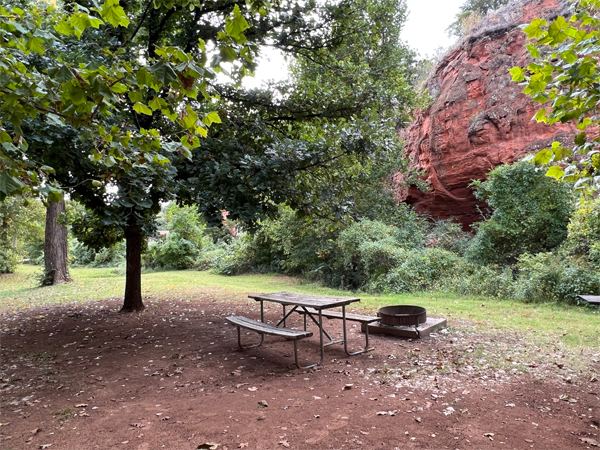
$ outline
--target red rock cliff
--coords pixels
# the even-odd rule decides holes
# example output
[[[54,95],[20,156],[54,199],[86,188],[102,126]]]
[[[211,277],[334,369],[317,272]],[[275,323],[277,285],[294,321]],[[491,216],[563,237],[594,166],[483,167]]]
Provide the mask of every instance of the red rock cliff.
[[[405,201],[415,206],[418,212],[428,214],[437,220],[454,217],[466,227],[480,219],[476,200],[468,185],[474,179],[484,179],[489,170],[503,163],[513,161],[547,146],[554,140],[569,142],[577,132],[570,124],[549,126],[531,120],[538,108],[522,91],[522,87],[512,81],[508,71],[511,67],[528,65],[529,61],[524,34],[518,26],[537,17],[552,17],[564,10],[565,2],[560,0],[524,0],[510,5],[487,18],[481,26],[483,30],[465,39],[446,55],[430,77],[427,84],[434,101],[428,110],[417,113],[416,118],[401,134],[414,165],[426,172],[425,178],[431,188],[425,193],[413,187],[401,194]]]

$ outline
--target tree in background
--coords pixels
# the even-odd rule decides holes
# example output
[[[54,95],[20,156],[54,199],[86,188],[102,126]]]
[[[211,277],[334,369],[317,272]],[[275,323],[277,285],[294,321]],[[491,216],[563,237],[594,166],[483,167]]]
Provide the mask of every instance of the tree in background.
[[[37,258],[43,249],[44,235],[44,213],[45,209],[39,200],[20,197],[12,197],[0,203],[0,273],[9,273],[15,270],[16,265],[22,262],[24,258]]]
[[[46,212],[44,260],[45,273],[42,284],[45,285],[51,285],[72,282],[69,272],[68,267],[68,245],[67,238],[68,230],[64,222],[66,213],[65,199],[56,202],[48,202]]]
[[[575,147],[567,148],[555,141],[551,148],[545,149],[530,157],[538,165],[550,165],[546,172],[548,176],[567,181],[575,181],[575,188],[591,187],[596,190],[600,187],[600,137],[598,133],[600,122],[600,72],[598,68],[600,29],[600,0],[580,0],[571,5],[572,16],[568,18],[560,16],[549,22],[544,19],[535,19],[523,30],[532,41],[527,47],[534,61],[525,68],[515,67],[510,70],[514,80],[524,85],[524,92],[543,105],[534,117],[537,121],[549,124],[574,121],[581,132],[575,139]]]
[[[566,184],[561,184],[543,175],[531,162],[518,162],[511,165],[505,164],[489,172],[487,181],[476,181],[472,182],[477,200],[486,201],[492,211],[491,216],[486,220],[476,224],[477,233],[470,246],[467,255],[471,260],[481,263],[514,263],[519,256],[524,253],[534,254],[552,250],[559,246],[567,237],[567,228],[572,210],[572,200],[571,187]]]
[[[449,35],[458,37],[460,38],[469,34],[470,30],[481,21],[481,19],[491,12],[515,0],[467,0],[460,8],[454,22],[447,29]]]

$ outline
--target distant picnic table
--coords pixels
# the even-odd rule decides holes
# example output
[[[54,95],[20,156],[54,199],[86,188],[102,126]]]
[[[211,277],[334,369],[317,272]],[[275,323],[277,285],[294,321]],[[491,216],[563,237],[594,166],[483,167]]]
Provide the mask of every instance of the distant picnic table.
[[[591,304],[595,304],[600,305],[600,296],[588,295],[578,295],[578,297],[582,299]]]

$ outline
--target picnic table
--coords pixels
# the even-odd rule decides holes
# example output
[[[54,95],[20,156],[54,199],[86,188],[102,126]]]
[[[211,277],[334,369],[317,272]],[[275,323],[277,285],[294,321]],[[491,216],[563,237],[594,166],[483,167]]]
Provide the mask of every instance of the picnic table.
[[[595,304],[600,305],[600,296],[588,295],[578,295],[578,297],[586,301],[591,304]]]
[[[350,356],[360,354],[370,350],[368,346],[368,329],[366,335],[366,345],[364,349],[356,352],[349,352],[347,344],[347,333],[346,324],[347,320],[368,323],[378,320],[377,317],[346,313],[346,306],[352,303],[359,302],[360,298],[348,297],[332,297],[316,296],[290,292],[278,292],[274,293],[249,295],[248,297],[260,302],[260,322],[243,316],[233,316],[227,317],[228,321],[237,327],[239,347],[243,349],[257,347],[263,344],[265,334],[280,336],[294,341],[294,354],[297,367],[302,368],[310,368],[322,364],[324,357],[324,348],[332,344],[343,343],[345,352]],[[318,327],[319,332],[320,352],[320,359],[318,363],[305,366],[301,366],[298,361],[297,346],[297,341],[313,335],[313,333],[307,330],[307,317]],[[279,303],[283,308],[283,315],[276,325],[267,324],[264,320],[264,301]],[[343,323],[343,339],[334,340],[323,325],[323,317],[330,319],[341,319]],[[261,335],[260,343],[249,345],[241,344],[240,327],[255,331]],[[286,327],[286,321],[292,313],[301,313],[304,317],[304,331]],[[341,311],[329,311],[334,308],[341,308]],[[326,337],[329,342],[324,342]],[[287,306],[292,308],[287,310]]]

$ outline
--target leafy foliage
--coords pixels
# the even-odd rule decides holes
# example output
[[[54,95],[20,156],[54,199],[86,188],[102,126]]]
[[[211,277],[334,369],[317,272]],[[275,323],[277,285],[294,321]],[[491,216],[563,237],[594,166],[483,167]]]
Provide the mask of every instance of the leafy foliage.
[[[17,264],[21,262],[26,257],[34,261],[40,257],[43,252],[45,217],[45,209],[41,202],[34,199],[22,198],[10,198],[0,203],[0,273],[13,272]]]
[[[581,202],[572,215],[568,228],[568,238],[564,243],[562,249],[564,253],[571,256],[582,257],[591,263],[596,269],[600,269],[600,199],[582,198]]]
[[[523,92],[531,96],[533,100],[544,105],[534,117],[537,121],[550,124],[558,122],[564,123],[574,121],[581,132],[576,138],[574,148],[565,148],[560,142],[554,142],[551,148],[541,150],[531,158],[538,164],[550,164],[546,175],[567,181],[576,181],[576,188],[588,186],[600,188],[600,139],[596,131],[600,121],[598,106],[600,102],[600,73],[598,69],[598,62],[600,30],[600,0],[580,0],[573,3],[571,7],[573,15],[569,18],[560,16],[549,22],[544,19],[535,19],[522,30],[532,42],[527,47],[534,61],[525,68],[515,67],[510,70],[514,81],[520,82],[525,86]]]
[[[139,47],[125,45],[133,43],[136,31],[125,41],[123,31],[130,23],[126,13],[116,0],[106,0],[103,4],[89,9],[81,4],[74,4],[70,14],[57,7],[26,1],[22,3],[23,9],[10,3],[0,8],[0,81],[0,160],[2,164],[0,175],[0,200],[9,194],[23,192],[34,188],[52,200],[60,198],[59,186],[41,183],[57,169],[33,158],[21,127],[24,119],[34,119],[42,115],[45,122],[60,127],[68,123],[77,127],[79,135],[95,144],[85,148],[84,156],[103,166],[105,180],[118,177],[132,168],[141,167],[147,160],[162,164],[169,163],[169,155],[179,152],[189,156],[189,148],[195,145],[191,136],[206,135],[206,126],[219,118],[212,112],[200,117],[189,105],[183,112],[179,106],[185,98],[197,98],[198,92],[210,98],[206,80],[214,77],[214,71],[204,67],[207,58],[203,41],[196,41],[194,54],[169,45],[156,45],[142,58],[129,58],[128,54],[139,54]],[[111,116],[124,112],[139,119],[144,115],[157,115],[190,136],[181,141],[162,136],[158,128],[138,126],[118,126]],[[247,47],[239,26],[246,21],[236,6],[225,30],[221,32],[220,48],[230,49],[236,54]],[[121,36],[119,45],[104,36]],[[81,48],[86,53],[84,62],[79,61]],[[87,45],[94,40],[97,46]]]
[[[511,165],[502,165],[490,172],[487,181],[473,183],[476,197],[480,200],[486,201],[493,211],[489,219],[476,224],[477,234],[471,243],[467,253],[468,259],[481,263],[514,263],[519,255],[526,252],[533,254],[554,249],[562,243],[567,236],[567,227],[572,209],[571,187],[544,176],[532,163],[518,162]]]

